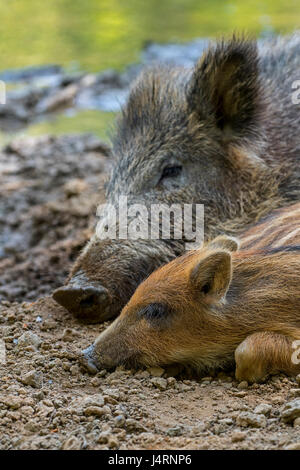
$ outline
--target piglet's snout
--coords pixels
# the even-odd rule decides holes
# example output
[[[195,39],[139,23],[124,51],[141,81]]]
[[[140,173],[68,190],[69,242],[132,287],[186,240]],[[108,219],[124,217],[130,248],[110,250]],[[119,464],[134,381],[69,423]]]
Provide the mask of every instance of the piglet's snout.
[[[81,351],[80,355],[79,356],[79,361],[84,368],[89,372],[93,374],[96,374],[100,368],[98,363],[95,357],[95,354],[94,345],[92,345],[87,348]]]

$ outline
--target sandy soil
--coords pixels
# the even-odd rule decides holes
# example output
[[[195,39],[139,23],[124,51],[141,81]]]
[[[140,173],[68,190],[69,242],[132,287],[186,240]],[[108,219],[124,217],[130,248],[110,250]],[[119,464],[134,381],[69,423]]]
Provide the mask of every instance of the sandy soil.
[[[176,367],[165,370],[159,368],[135,371],[119,368],[113,372],[102,371],[93,376],[82,370],[77,359],[78,351],[90,344],[106,325],[81,325],[51,299],[51,290],[63,282],[73,261],[93,230],[95,207],[103,198],[103,186],[110,163],[107,147],[92,136],[66,136],[60,138],[44,137],[12,142],[0,154],[0,449],[266,449],[300,449],[300,378],[274,377],[264,384],[250,386],[235,381],[233,371],[221,372],[212,377],[194,377]]]

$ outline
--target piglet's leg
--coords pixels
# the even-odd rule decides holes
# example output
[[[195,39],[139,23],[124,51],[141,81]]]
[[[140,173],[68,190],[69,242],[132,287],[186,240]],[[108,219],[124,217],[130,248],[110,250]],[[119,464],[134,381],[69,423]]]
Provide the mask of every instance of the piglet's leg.
[[[236,371],[235,374],[238,381],[245,380],[249,382],[259,382],[263,380],[270,374],[274,374],[279,372],[283,372],[292,375],[300,372],[300,341],[296,341],[290,337],[271,332],[258,332],[247,337],[235,350]]]

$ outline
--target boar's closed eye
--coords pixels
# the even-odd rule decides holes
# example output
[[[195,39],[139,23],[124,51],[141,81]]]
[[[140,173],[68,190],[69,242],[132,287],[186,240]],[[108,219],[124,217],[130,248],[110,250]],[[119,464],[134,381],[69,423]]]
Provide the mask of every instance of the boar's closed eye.
[[[142,308],[138,313],[139,316],[145,318],[152,323],[159,324],[163,324],[168,318],[170,314],[170,310],[168,306],[164,304],[158,303],[152,303]]]
[[[182,166],[180,165],[175,165],[171,166],[168,166],[163,169],[160,182],[161,181],[167,178],[174,178],[180,175],[180,174],[182,170]]]

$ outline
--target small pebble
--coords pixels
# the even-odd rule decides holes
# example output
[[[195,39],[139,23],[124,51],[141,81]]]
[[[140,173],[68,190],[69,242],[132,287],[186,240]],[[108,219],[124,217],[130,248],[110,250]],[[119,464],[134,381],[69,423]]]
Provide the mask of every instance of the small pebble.
[[[269,416],[272,409],[272,405],[267,404],[265,403],[261,403],[254,409],[254,413],[258,414],[262,414],[266,416]]]
[[[231,439],[233,443],[236,442],[240,442],[246,439],[246,433],[241,431],[234,431],[232,434]]]
[[[238,389],[243,390],[248,388],[248,383],[247,381],[243,381],[239,383],[237,387]]]
[[[180,426],[176,426],[176,427],[169,428],[167,431],[167,435],[172,437],[177,436],[178,436],[182,435],[183,431],[183,430]]]
[[[159,367],[151,367],[147,369],[148,373],[153,377],[160,377],[164,374],[165,370],[163,368]]]
[[[289,445],[285,447],[285,450],[300,450],[300,441]]]
[[[75,436],[70,436],[62,445],[62,450],[80,450],[82,446],[82,442]]]
[[[293,422],[296,418],[300,417],[300,399],[296,399],[294,400],[289,402],[285,404],[281,410],[280,415],[282,420],[287,423]]]
[[[22,383],[26,385],[29,385],[35,388],[41,388],[43,383],[43,375],[42,373],[35,370],[31,370],[23,376],[22,377]]]
[[[236,421],[237,425],[244,427],[254,427],[256,428],[265,427],[267,423],[265,416],[249,412],[241,412],[238,416]]]
[[[27,347],[28,346],[32,346],[36,349],[38,349],[42,342],[42,341],[39,336],[30,331],[27,331],[18,338],[18,349],[23,349]]]
[[[162,391],[167,389],[167,379],[166,379],[159,377],[155,377],[150,380],[150,381],[155,387]]]

